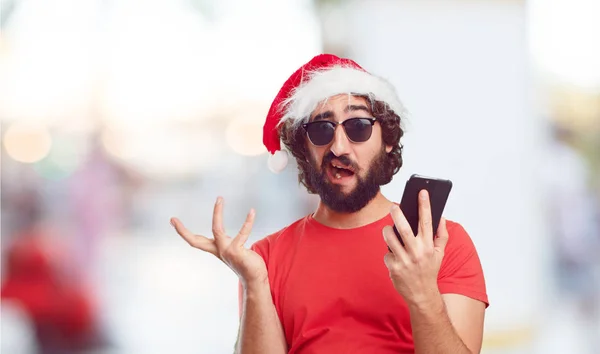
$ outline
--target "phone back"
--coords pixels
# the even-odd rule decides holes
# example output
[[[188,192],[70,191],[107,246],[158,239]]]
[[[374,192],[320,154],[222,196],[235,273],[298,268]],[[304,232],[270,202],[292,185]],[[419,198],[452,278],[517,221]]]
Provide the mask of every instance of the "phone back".
[[[430,199],[432,215],[433,234],[435,235],[452,186],[452,181],[448,180],[434,178],[416,175],[412,175],[406,184],[400,207],[411,227],[414,235],[416,236],[418,232],[419,215],[418,208],[418,193],[424,189],[428,191]]]

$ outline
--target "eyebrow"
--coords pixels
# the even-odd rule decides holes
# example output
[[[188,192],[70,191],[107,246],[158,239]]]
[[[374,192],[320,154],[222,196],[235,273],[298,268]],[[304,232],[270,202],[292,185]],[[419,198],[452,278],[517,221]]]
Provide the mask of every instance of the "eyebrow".
[[[335,114],[331,111],[326,111],[319,114],[315,115],[312,121],[326,120],[333,117],[334,115]]]
[[[371,114],[371,113],[367,106],[363,105],[348,105],[348,106],[344,108],[344,112],[364,111],[365,112]],[[331,111],[326,111],[319,114],[315,115],[312,121],[326,120],[333,117],[334,113]]]
[[[364,111],[370,114],[371,113],[367,106],[363,105],[348,105],[344,110],[344,112],[355,111]]]

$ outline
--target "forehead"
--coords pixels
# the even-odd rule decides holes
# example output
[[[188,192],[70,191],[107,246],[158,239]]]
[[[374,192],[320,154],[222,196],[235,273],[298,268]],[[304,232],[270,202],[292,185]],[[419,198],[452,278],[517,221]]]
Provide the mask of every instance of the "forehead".
[[[370,104],[366,98],[360,96],[356,96],[345,94],[340,94],[329,98],[320,102],[317,106],[315,110],[311,114],[311,118],[318,114],[328,111],[333,111],[333,112],[341,110],[350,105],[361,105],[365,106],[369,108]]]

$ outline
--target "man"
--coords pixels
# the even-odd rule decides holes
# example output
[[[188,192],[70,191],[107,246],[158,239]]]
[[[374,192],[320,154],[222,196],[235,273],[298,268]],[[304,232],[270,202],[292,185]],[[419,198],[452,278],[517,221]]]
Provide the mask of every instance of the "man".
[[[404,112],[393,87],[384,80],[368,73],[353,61],[330,55],[319,55],[303,66],[288,79],[273,102],[265,124],[264,142],[271,154],[270,167],[277,171],[285,165],[285,155],[280,150],[280,138],[296,159],[299,167],[299,181],[311,192],[320,195],[320,203],[314,213],[257,242],[249,249],[243,247],[250,233],[255,213],[251,210],[239,234],[234,239],[224,234],[222,223],[223,199],[217,198],[213,218],[213,239],[191,234],[176,218],[170,220],[178,233],[191,245],[218,257],[239,275],[241,287],[241,323],[237,351],[243,353],[478,353],[481,348],[485,307],[488,301],[480,262],[470,238],[459,224],[442,219],[436,237],[432,234],[430,205],[426,190],[420,193],[420,229],[415,236],[398,206],[381,195],[380,186],[389,182],[402,165],[401,118]],[[406,246],[401,245],[392,228],[395,223]]]

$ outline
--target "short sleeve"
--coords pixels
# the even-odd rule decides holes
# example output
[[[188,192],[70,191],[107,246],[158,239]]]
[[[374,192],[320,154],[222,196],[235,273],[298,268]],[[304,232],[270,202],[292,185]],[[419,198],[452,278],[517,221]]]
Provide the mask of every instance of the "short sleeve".
[[[474,245],[469,235],[460,224],[448,221],[447,223],[449,238],[438,276],[438,285],[439,289],[442,294],[450,293],[463,295],[485,303],[487,308],[489,305],[484,276],[480,260]]]

